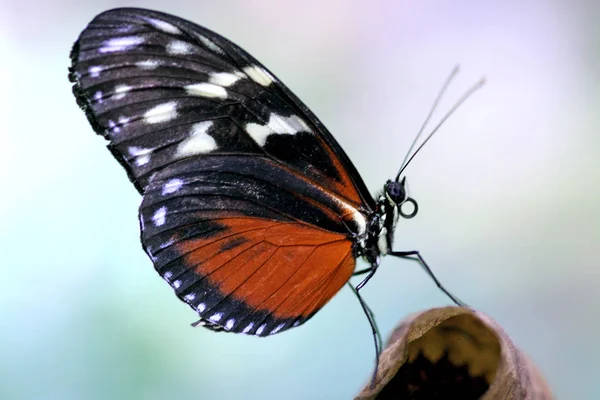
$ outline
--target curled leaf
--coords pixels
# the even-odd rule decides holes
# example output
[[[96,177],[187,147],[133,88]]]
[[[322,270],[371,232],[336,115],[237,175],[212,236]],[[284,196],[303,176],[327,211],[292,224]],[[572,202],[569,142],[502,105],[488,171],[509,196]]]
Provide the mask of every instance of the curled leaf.
[[[473,399],[492,400],[549,400],[554,398],[548,386],[531,361],[513,343],[501,327],[487,315],[472,309],[452,306],[432,309],[414,314],[404,319],[394,331],[380,357],[378,372],[374,382],[369,382],[356,398],[361,400],[374,399],[446,399],[459,398],[465,400]]]

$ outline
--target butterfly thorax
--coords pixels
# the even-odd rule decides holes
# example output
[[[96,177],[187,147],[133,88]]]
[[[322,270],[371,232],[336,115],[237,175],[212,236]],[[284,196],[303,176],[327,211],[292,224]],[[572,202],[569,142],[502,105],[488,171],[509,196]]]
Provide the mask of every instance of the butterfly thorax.
[[[391,249],[395,227],[399,217],[398,206],[389,199],[385,194],[381,194],[378,199],[376,209],[367,216],[367,229],[365,233],[365,240],[357,242],[356,253],[356,257],[362,257],[365,261],[371,265],[378,265],[381,257],[386,255]]]
[[[354,242],[357,243],[355,250],[356,257],[362,257],[365,261],[371,265],[378,265],[381,257],[386,255],[391,251],[395,229],[397,223],[400,215],[406,218],[411,218],[415,216],[418,210],[417,203],[406,195],[405,178],[400,181],[387,181],[382,192],[378,195],[375,210],[366,216],[367,222],[367,227],[363,240],[358,240]],[[409,214],[403,212],[399,209],[405,202],[409,202],[413,204],[414,208],[413,212]]]

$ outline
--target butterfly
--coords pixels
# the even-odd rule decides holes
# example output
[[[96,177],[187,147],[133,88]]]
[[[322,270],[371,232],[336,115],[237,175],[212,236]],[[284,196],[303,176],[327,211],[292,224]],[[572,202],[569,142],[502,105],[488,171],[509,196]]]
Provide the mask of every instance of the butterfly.
[[[213,330],[264,336],[276,334],[309,321],[355,275],[367,275],[354,289],[373,331],[377,355],[380,343],[373,314],[360,295],[360,290],[376,272],[384,255],[416,259],[453,301],[460,303],[438,282],[418,251],[393,251],[394,230],[400,217],[413,218],[418,212],[417,202],[407,194],[406,179],[399,174],[385,183],[380,194],[372,197],[352,162],[325,126],[279,79],[253,57],[226,38],[186,20],[160,12],[133,8],[118,8],[101,13],[87,25],[72,48],[69,75],[77,101],[95,131],[109,141],[107,147],[124,168],[142,198],[139,213],[142,246],[162,278],[174,289],[176,295],[199,315],[197,324]],[[356,259],[364,259],[369,267],[356,272]]]

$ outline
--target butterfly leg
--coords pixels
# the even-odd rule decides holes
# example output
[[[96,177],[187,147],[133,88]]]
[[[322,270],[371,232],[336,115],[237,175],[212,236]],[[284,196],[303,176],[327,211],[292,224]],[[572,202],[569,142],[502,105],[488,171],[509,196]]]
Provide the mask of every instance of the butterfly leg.
[[[374,371],[371,384],[374,386],[376,376],[378,372],[379,356],[381,351],[382,339],[375,320],[374,314],[362,297],[359,292],[371,278],[375,273],[377,269],[377,265],[373,264],[371,267],[364,270],[363,274],[368,272],[369,274],[355,287],[349,284],[358,299],[371,327],[375,346],[376,358]]]
[[[356,271],[352,274],[352,276],[356,276],[363,275],[372,271],[373,267],[369,267],[367,268],[366,268]]]
[[[432,271],[428,265],[418,251],[414,250],[412,251],[392,251],[388,254],[397,257],[407,259],[419,262],[423,268],[427,273],[433,280],[439,289],[443,291],[456,305],[463,307],[468,307],[465,303],[453,295],[441,284]]]
[[[362,299],[354,286],[349,282],[348,285],[354,293],[359,299],[361,303],[361,305],[364,305],[363,309],[367,308],[366,309],[366,313],[367,311],[372,320],[375,321],[375,315],[366,302],[362,301]],[[375,322],[374,321],[375,328],[377,335],[377,340],[381,345],[382,341],[381,335],[379,331]]]

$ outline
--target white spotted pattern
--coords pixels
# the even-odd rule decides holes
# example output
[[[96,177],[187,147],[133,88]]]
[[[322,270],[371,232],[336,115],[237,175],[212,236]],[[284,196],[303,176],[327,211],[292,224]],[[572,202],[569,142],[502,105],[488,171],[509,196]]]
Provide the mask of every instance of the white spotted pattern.
[[[278,333],[285,325],[285,323],[283,323],[279,325],[270,332],[270,336],[271,335]]]
[[[191,53],[192,49],[192,47],[189,43],[179,40],[174,40],[168,44],[167,47],[167,52],[172,55],[185,55]]]
[[[146,164],[150,161],[150,156],[153,149],[150,149],[133,146],[130,146],[128,149],[130,155],[135,157],[135,164],[138,166],[142,166]],[[113,131],[116,131],[117,128],[113,128]],[[111,122],[113,121],[109,121],[109,127]]]
[[[122,125],[125,125],[129,123],[130,119],[130,118],[124,116],[120,116],[118,120],[118,123]]]
[[[220,321],[222,318],[223,314],[221,313],[216,313],[209,317],[209,320],[216,322]]]
[[[210,73],[209,80],[210,83],[224,87],[229,87],[235,83],[244,76],[240,73],[218,72]]]
[[[162,249],[167,248],[175,243],[175,239],[173,238],[172,238],[168,240],[162,243],[161,242],[160,249]]]
[[[100,74],[104,68],[101,66],[92,66],[88,68],[88,72],[91,78],[97,78]]]
[[[108,122],[108,126],[110,130],[114,133],[119,133],[120,131],[120,126],[119,128],[113,120],[109,120]]]
[[[209,49],[219,54],[224,54],[223,50],[219,47],[213,42],[209,39],[203,36],[199,35],[198,34],[198,39]]]
[[[184,182],[180,179],[175,178],[170,180],[165,183],[162,189],[162,195],[165,195],[173,193],[180,189]]]
[[[98,103],[102,103],[103,101],[103,96],[102,91],[97,91],[94,95],[94,100],[98,102]]]
[[[149,21],[148,22],[158,29],[166,33],[173,34],[179,34],[182,32],[177,27],[168,22],[156,19],[151,18],[147,20]]]
[[[161,62],[157,60],[153,60],[150,59],[142,61],[136,63],[136,66],[141,69],[146,70],[151,70],[155,69],[160,66]]]
[[[165,206],[163,206],[156,211],[152,217],[153,223],[154,221],[155,226],[163,226],[166,220],[166,212],[167,210]]]
[[[274,82],[273,76],[261,67],[254,65],[243,68],[243,72],[251,79],[262,86],[266,87]]]
[[[148,124],[154,124],[158,123],[167,122],[173,119],[177,116],[177,112],[176,107],[177,103],[175,101],[171,101],[154,107],[148,110],[144,115],[144,121]]]
[[[173,282],[173,286],[177,289],[181,286],[181,281],[179,280],[177,280]]]
[[[150,156],[148,153],[147,155],[143,155],[136,158],[135,162],[136,166],[138,166],[140,167],[147,164],[150,160]]]
[[[267,323],[263,324],[257,329],[256,334],[257,335],[261,335],[266,327],[266,324]]]
[[[206,304],[204,303],[199,303],[197,307],[197,308],[199,312],[203,312],[206,308]]]
[[[226,90],[221,86],[215,84],[209,83],[199,83],[186,86],[185,87],[186,92],[191,95],[203,97],[212,98],[226,99],[228,95]]]
[[[141,44],[146,40],[142,37],[136,36],[129,36],[125,37],[112,38],[104,42],[103,46],[98,51],[101,53],[107,53],[112,52],[123,51],[131,48]]]
[[[246,326],[242,332],[246,334],[247,333],[254,327],[254,323],[252,321],[250,324]]]
[[[131,90],[131,87],[126,85],[117,85],[115,88],[115,94],[113,95],[115,100],[118,100],[124,98],[127,92]]]
[[[227,330],[231,330],[233,327],[235,323],[235,319],[232,318],[227,321],[224,328]]]
[[[184,296],[185,300],[190,301],[194,300],[195,298],[196,297],[194,293],[191,293]]]
[[[299,132],[311,132],[310,129],[302,119],[295,115],[284,117],[274,113],[272,113],[267,124],[263,125],[255,123],[250,123],[246,125],[245,130],[260,146],[265,146],[268,136],[272,134],[287,134],[294,135]]]
[[[167,271],[164,275],[164,277],[167,281],[168,280],[172,277],[173,273],[171,271]]]
[[[175,155],[178,157],[184,157],[197,154],[207,153],[218,148],[216,142],[207,132],[213,124],[213,121],[203,121],[193,125],[191,131],[190,136],[181,142],[178,147]]]

